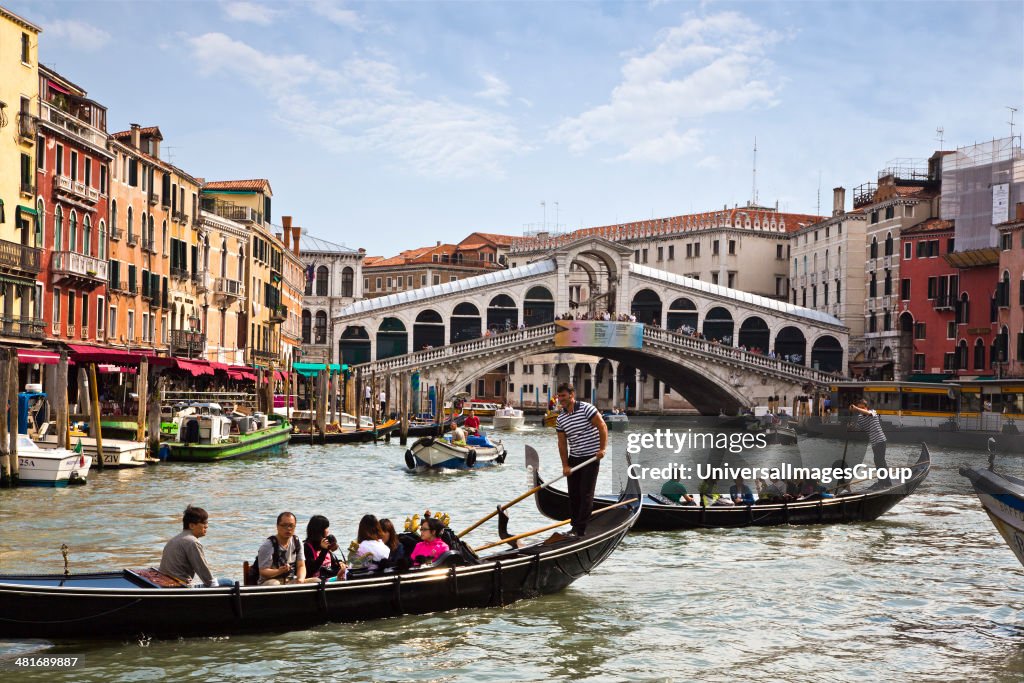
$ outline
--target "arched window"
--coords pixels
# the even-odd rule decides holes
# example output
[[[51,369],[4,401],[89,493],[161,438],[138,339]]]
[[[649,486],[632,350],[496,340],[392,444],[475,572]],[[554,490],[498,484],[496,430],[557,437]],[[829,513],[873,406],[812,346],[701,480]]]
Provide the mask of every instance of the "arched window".
[[[803,258],[803,274],[806,275],[807,273],[807,266],[808,260],[806,254],[805,254]]]
[[[893,242],[892,232],[888,232],[886,237],[885,244],[885,256],[892,256],[893,254],[894,240]]]
[[[54,221],[54,238],[53,247],[54,251],[63,251],[63,211],[61,206],[57,205],[55,208]]]
[[[985,359],[986,355],[984,341],[980,338],[978,338],[975,343],[974,352],[974,370],[981,370],[985,369]]]
[[[878,257],[878,243],[877,238],[873,236],[871,241],[870,248],[869,258],[874,259]]]
[[[43,248],[43,237],[42,233],[45,220],[45,204],[43,199],[39,198],[37,201],[37,214],[35,224],[35,230],[33,246],[39,248]]]
[[[90,216],[87,213],[83,218],[83,246],[82,253],[91,256],[92,254],[92,228]]]
[[[127,209],[127,239],[132,240],[134,236],[134,214],[133,207],[129,206]]]
[[[116,200],[111,199],[110,204],[110,226],[112,234],[116,234],[117,229],[119,228],[118,221],[118,211],[117,204]]]
[[[301,314],[302,328],[302,340],[304,344],[311,344],[311,316],[309,311],[304,309]]]
[[[244,262],[244,244],[239,244],[238,262],[237,279],[238,279],[244,282],[245,277]]]
[[[77,212],[72,209],[69,218],[68,241],[68,250],[72,252],[79,252],[78,241],[77,218]]]
[[[162,222],[162,241],[161,239],[162,252],[164,255],[168,255],[168,239],[167,222],[165,218]]]
[[[354,285],[354,270],[350,267],[344,267],[342,275],[342,297],[353,297],[354,295],[353,291]]]
[[[315,326],[315,331],[314,344],[327,344],[327,319],[326,312],[321,310],[316,313]]]
[[[824,268],[827,272],[829,268],[829,250],[827,249],[825,250],[824,259]]]
[[[227,248],[227,242],[226,238],[222,238],[220,249],[221,253],[221,264],[220,275],[223,279],[227,277],[227,259],[228,255]]]
[[[100,260],[107,260],[107,232],[105,223],[103,219],[100,219],[98,233],[98,244],[97,255]]]
[[[328,296],[328,279],[329,275],[327,266],[318,266],[316,273],[316,296]]]
[[[155,223],[153,215],[151,214],[148,221],[148,239],[151,246],[155,248]]]

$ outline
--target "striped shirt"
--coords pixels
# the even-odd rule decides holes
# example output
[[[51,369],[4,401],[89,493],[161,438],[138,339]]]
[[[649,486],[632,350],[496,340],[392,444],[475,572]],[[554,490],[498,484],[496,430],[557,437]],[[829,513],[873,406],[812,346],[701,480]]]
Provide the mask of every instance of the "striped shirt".
[[[570,457],[578,458],[582,457],[588,458],[596,454],[600,447],[600,432],[591,422],[593,416],[598,414],[597,409],[591,404],[581,401],[575,401],[573,412],[561,411],[556,420],[556,432],[565,433],[569,448]]]
[[[860,415],[857,421],[857,428],[868,433],[869,440],[870,444],[883,443],[887,441],[881,426],[879,417],[873,410],[871,415]]]

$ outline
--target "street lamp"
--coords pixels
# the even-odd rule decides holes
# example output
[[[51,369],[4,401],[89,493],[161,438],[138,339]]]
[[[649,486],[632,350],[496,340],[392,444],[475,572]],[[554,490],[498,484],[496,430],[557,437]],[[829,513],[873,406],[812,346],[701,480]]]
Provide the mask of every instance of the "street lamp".
[[[187,348],[188,358],[192,360],[192,349],[196,339],[197,333],[199,329],[199,317],[193,313],[188,319],[190,330],[187,343]]]

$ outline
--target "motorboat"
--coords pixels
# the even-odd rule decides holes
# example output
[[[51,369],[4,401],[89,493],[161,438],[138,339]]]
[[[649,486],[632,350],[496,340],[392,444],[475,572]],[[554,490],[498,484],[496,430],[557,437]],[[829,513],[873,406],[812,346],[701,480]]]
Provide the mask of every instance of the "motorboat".
[[[29,485],[63,487],[72,484],[85,484],[93,458],[83,452],[76,452],[62,448],[41,448],[27,434],[19,434],[17,440],[19,475],[19,483]]]
[[[493,425],[495,429],[514,430],[522,428],[525,421],[525,417],[522,410],[513,408],[510,406],[500,408],[495,411],[493,418]]]

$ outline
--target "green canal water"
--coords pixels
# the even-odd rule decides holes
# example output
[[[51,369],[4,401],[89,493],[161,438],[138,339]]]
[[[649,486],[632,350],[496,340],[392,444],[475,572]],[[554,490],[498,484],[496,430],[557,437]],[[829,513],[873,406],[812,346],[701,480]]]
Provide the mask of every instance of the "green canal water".
[[[272,635],[162,641],[61,642],[21,641],[0,643],[0,680],[90,681],[435,680],[515,681],[724,680],[796,681],[827,680],[1022,680],[1024,673],[1024,573],[956,471],[961,464],[984,464],[985,454],[947,451],[935,444],[931,475],[920,490],[878,521],[866,524],[632,534],[604,564],[562,593],[497,609],[469,610],[343,625]],[[540,451],[543,472],[557,471],[554,431],[536,427],[502,437],[511,454],[504,466],[471,472],[413,474],[406,471],[400,445],[290,446],[286,454],[207,464],[160,464],[143,469],[95,472],[86,487],[55,490],[30,488],[0,491],[0,572],[62,572],[61,543],[70,545],[72,572],[157,565],[163,543],[180,529],[180,513],[187,504],[201,505],[212,514],[205,549],[217,575],[235,577],[273,527],[277,511],[291,509],[303,527],[311,514],[326,514],[339,541],[346,546],[364,512],[390,517],[397,523],[426,508],[447,511],[458,530],[528,487],[522,463],[525,443]],[[80,656],[76,670],[27,671],[13,666],[14,656]],[[511,528],[519,532],[546,523],[529,500],[513,508]],[[902,464],[917,454],[918,447],[890,445],[889,464]],[[1024,463],[1018,456],[999,459],[1003,471],[1021,476]],[[627,434],[613,433],[613,459],[621,463]],[[603,466],[599,492],[613,488],[613,467]],[[481,543],[494,538],[493,524],[473,532],[471,539]],[[824,453],[842,453],[842,442],[819,442]],[[633,420],[630,431],[649,432],[654,421]]]

